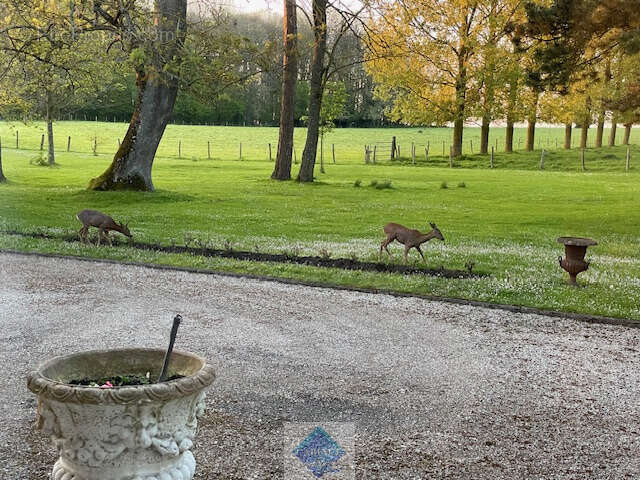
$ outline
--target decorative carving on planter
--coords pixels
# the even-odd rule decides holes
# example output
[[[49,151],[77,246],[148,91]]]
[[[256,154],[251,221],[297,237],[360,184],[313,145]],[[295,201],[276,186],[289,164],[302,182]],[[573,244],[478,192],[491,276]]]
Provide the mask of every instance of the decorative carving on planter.
[[[211,384],[215,376],[212,367],[195,355],[174,352],[177,372],[188,376],[164,383],[162,389],[155,388],[160,384],[104,389],[66,384],[69,367],[79,360],[90,361],[91,356],[98,358],[97,362],[114,373],[134,372],[140,369],[151,369],[162,361],[163,350],[128,350],[124,356],[120,351],[86,353],[79,359],[74,356],[58,358],[46,363],[36,372],[29,375],[28,387],[39,395],[39,416],[38,427],[50,436],[60,455],[52,474],[51,479],[70,480],[102,479],[117,480],[191,480],[195,470],[195,460],[190,452],[197,429],[197,418],[203,414],[205,406],[205,387]],[[134,358],[137,353],[138,357],[131,368],[110,365],[109,357]],[[73,374],[76,379],[87,375],[106,376],[97,374],[88,367],[88,373],[84,371]]]

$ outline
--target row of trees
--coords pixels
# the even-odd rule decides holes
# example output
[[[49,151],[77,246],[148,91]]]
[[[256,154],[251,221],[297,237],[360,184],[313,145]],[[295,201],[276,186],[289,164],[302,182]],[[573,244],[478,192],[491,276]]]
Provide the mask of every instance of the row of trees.
[[[273,179],[290,179],[293,127],[304,118],[308,131],[298,181],[313,181],[318,143],[323,131],[350,109],[343,105],[351,101],[351,111],[380,110],[380,105],[390,105],[390,118],[406,124],[453,124],[452,156],[461,155],[464,123],[472,118],[481,120],[481,152],[487,153],[490,123],[498,118],[507,120],[506,151],[512,151],[514,122],[528,120],[527,149],[533,149],[537,119],[566,122],[569,141],[573,122],[581,125],[584,145],[589,125],[597,120],[599,143],[607,115],[629,126],[637,119],[640,91],[637,75],[640,16],[637,0],[557,0],[539,3],[516,0],[368,0],[360,11],[351,11],[325,0],[311,0],[311,11],[302,10],[295,0],[285,0],[281,42],[277,31],[262,24],[233,17],[218,7],[195,3],[187,15],[187,0],[155,0],[153,5],[135,0],[72,1],[0,0],[3,16],[0,26],[0,82],[4,109],[40,109],[47,119],[50,163],[54,163],[52,120],[55,112],[81,105],[112,105],[117,92],[128,91],[133,103],[129,129],[108,170],[90,182],[90,189],[153,189],[151,170],[156,148],[173,113],[179,91],[187,104],[215,108],[216,102],[230,101],[232,92],[243,92],[254,113],[260,98],[271,107],[263,110],[281,125]],[[308,20],[305,36],[298,27],[299,13]],[[370,94],[372,85],[369,76],[376,82],[377,108]]]
[[[470,119],[479,119],[481,126],[481,153],[487,153],[490,123],[495,120],[506,120],[507,129],[505,150],[509,152],[513,150],[513,124],[518,121],[528,121],[526,149],[533,150],[537,119],[566,124],[566,148],[570,148],[572,123],[582,128],[581,145],[585,147],[589,125],[598,122],[596,145],[601,145],[605,118],[625,124],[627,140],[632,123],[638,120],[637,103],[625,101],[631,95],[637,94],[639,57],[637,31],[640,21],[640,9],[637,1],[579,0],[555,0],[551,2],[526,2],[519,0],[452,0],[444,2],[433,0],[371,0],[372,21],[366,38],[369,61],[365,66],[376,82],[376,95],[393,105],[391,113],[393,119],[412,124],[453,123],[452,156],[462,155],[463,124]]]

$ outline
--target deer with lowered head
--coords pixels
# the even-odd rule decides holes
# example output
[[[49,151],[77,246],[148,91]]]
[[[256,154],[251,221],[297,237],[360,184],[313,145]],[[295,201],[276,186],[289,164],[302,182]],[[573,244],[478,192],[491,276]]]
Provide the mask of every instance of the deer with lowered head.
[[[421,248],[422,244],[434,238],[444,241],[443,235],[434,223],[430,223],[432,230],[426,234],[414,229],[409,229],[397,223],[387,223],[384,227],[386,238],[382,243],[380,248],[379,259],[383,249],[391,256],[387,246],[395,240],[404,245],[404,263],[407,263],[407,256],[408,252],[411,248],[415,248],[420,254],[423,260],[426,261]]]
[[[111,247],[112,243],[109,233],[111,230],[119,232],[132,239],[133,237],[130,232],[127,224],[115,222],[112,217],[98,211],[85,209],[80,212],[76,215],[79,221],[82,222],[83,226],[79,231],[79,236],[83,243],[87,242],[88,231],[91,226],[98,228],[99,233],[97,245],[99,246],[101,238],[105,237]]]

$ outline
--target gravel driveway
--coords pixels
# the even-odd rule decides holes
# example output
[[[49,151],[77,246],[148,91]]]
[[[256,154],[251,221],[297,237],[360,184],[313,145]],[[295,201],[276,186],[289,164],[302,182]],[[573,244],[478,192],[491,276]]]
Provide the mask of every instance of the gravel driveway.
[[[0,254],[1,381],[0,479],[45,479],[56,455],[48,440],[34,429],[35,399],[25,387],[25,375],[40,362],[53,356],[86,349],[140,346],[165,347],[173,314],[180,312],[184,319],[175,347],[201,354],[217,365],[219,375],[207,398],[207,412],[201,423],[194,453],[198,461],[197,479],[263,479],[283,477],[283,422],[352,422],[355,426],[356,478],[547,479],[636,479],[640,477],[640,330],[580,323],[576,321],[414,299],[290,285],[272,282],[43,257]]]

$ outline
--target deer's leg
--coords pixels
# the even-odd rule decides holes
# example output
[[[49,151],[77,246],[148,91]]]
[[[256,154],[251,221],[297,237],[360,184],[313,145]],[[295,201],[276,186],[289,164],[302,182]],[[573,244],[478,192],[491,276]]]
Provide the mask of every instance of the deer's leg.
[[[112,246],[112,241],[108,230],[105,230],[105,231],[104,235],[106,239],[109,243],[110,246]]]
[[[408,252],[411,247],[406,245],[405,244],[404,251],[404,263],[406,264],[408,260],[407,259]]]
[[[417,251],[419,252],[424,262],[426,263],[426,261],[420,246],[418,246],[420,245],[416,246]]]
[[[102,228],[99,228],[98,233],[98,237],[97,246],[100,246],[103,233],[103,232]]]
[[[80,239],[82,243],[86,243],[87,226],[83,226],[78,232]]]
[[[380,259],[382,252],[383,248],[387,253],[389,257],[391,257],[391,253],[388,249],[388,245],[394,241],[396,239],[393,237],[387,237],[382,243],[380,248],[379,257]]]

